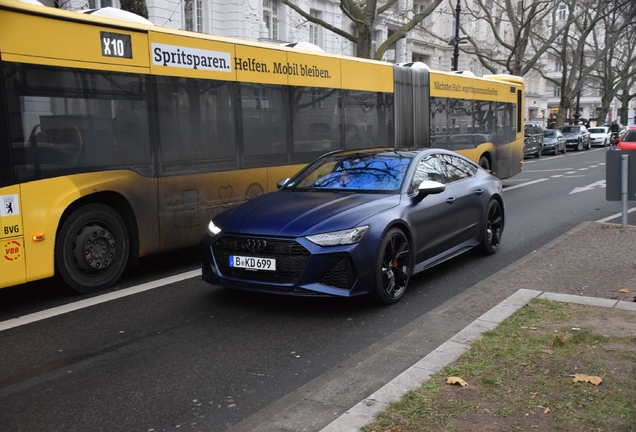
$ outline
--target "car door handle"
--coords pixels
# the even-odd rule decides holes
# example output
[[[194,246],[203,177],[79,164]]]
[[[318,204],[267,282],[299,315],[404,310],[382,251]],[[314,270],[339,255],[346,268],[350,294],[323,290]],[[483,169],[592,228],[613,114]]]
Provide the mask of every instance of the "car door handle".
[[[451,197],[446,200],[446,201],[448,204],[452,204],[454,203],[456,199],[453,197]]]
[[[482,189],[477,189],[475,192],[475,194],[479,196],[483,194],[484,190]]]

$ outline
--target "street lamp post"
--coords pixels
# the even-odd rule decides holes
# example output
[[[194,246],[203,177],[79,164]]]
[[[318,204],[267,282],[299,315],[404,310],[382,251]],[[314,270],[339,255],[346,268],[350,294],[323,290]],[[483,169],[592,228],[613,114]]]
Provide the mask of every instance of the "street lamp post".
[[[584,61],[583,63],[584,56],[585,42],[583,41],[581,48],[581,53],[579,69],[579,74],[578,78],[579,86],[581,80],[583,65],[584,67]],[[581,89],[580,87],[577,93],[576,108],[576,112],[573,116],[577,121],[581,117],[580,108],[580,103]],[[584,20],[583,28],[583,32],[585,32],[587,24],[587,15],[585,15]],[[583,34],[580,36],[583,37]]]
[[[458,71],[459,46],[460,40],[460,18],[461,6],[460,4],[461,0],[457,0],[456,13],[455,30],[454,45],[453,66],[452,71]]]

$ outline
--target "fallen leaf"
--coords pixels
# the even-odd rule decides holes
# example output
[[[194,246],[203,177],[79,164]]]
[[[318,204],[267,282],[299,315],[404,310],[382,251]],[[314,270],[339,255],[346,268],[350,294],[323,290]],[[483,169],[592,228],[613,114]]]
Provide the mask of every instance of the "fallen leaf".
[[[540,351],[543,353],[548,354],[553,354],[554,352],[554,350],[545,349]]]
[[[447,377],[446,379],[446,383],[450,385],[458,384],[462,386],[468,386],[468,385],[462,378],[456,377]]]
[[[536,330],[539,328],[528,325],[525,325],[527,326],[523,326],[520,328],[531,330]]]
[[[630,291],[630,290],[625,288],[621,288],[621,289],[616,290],[617,292],[624,293],[629,293]]]
[[[603,381],[601,377],[595,376],[591,376],[584,374],[575,374],[570,376],[574,377],[573,383],[582,382],[588,382],[593,384],[596,386],[600,385]]]
[[[540,408],[544,410],[544,414],[546,414],[550,412],[551,411],[549,407],[544,407],[546,406],[539,405],[538,408]]]

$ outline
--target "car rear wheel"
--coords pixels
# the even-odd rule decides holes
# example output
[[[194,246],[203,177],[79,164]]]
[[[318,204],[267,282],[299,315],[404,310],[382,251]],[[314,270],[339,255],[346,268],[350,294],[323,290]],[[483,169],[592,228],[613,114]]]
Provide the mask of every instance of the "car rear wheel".
[[[500,203],[495,198],[489,202],[486,213],[486,218],[483,231],[481,244],[479,246],[479,251],[485,254],[494,254],[498,249],[501,240],[503,229],[503,210]]]
[[[67,217],[60,228],[55,248],[56,276],[74,290],[83,293],[90,293],[105,289],[115,283],[124,271],[128,260],[130,244],[127,227],[121,217],[110,207],[100,204],[90,204],[78,208]]]
[[[392,228],[385,233],[376,257],[374,283],[372,294],[374,300],[379,303],[386,304],[391,304],[397,302],[403,295],[406,290],[412,269],[412,259],[409,241],[401,230],[396,228]]]

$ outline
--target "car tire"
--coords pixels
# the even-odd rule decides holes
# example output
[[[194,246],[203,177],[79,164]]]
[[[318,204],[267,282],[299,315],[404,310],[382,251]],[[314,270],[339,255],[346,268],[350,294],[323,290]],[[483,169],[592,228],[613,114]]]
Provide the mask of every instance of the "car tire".
[[[494,254],[498,249],[501,239],[503,231],[503,209],[499,201],[492,199],[488,204],[485,216],[481,242],[478,248],[480,252],[487,255]]]
[[[372,295],[375,302],[383,304],[392,304],[400,300],[406,290],[412,270],[412,255],[409,241],[403,232],[397,228],[391,228],[386,232],[381,241],[376,257],[374,269],[374,281]]]
[[[563,146],[563,151],[562,149],[563,154],[566,154],[567,152],[567,146],[565,143]]]
[[[559,153],[559,148],[558,143],[555,143],[554,150],[554,155],[558,155]]]
[[[534,153],[534,157],[537,158],[541,158],[542,154],[542,147],[539,147],[538,151]]]
[[[588,141],[586,146],[585,149],[587,150],[591,150],[592,147],[591,142],[592,141]]]
[[[579,139],[577,143],[576,151],[582,151],[583,149],[583,145],[581,140]]]
[[[106,289],[116,282],[123,272],[127,264],[130,250],[130,242],[127,228],[122,218],[111,208],[102,204],[90,204],[78,208],[66,217],[60,228],[55,247],[56,276],[72,289],[81,293],[90,293]]]

